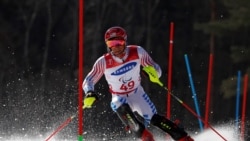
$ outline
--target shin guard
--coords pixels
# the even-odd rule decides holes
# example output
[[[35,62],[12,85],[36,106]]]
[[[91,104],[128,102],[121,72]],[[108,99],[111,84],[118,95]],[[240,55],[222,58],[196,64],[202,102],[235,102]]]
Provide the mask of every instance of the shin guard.
[[[187,136],[187,134],[183,129],[179,127],[174,123],[163,116],[156,114],[152,117],[151,122],[151,124],[158,127],[159,128],[165,132],[167,132],[173,139],[178,140],[186,136]]]
[[[141,137],[143,132],[145,128],[145,127],[142,123],[138,121],[128,104],[124,104],[122,105],[118,108],[116,112],[119,117],[125,125],[127,128],[128,126],[130,130],[134,133],[136,137],[140,138]]]

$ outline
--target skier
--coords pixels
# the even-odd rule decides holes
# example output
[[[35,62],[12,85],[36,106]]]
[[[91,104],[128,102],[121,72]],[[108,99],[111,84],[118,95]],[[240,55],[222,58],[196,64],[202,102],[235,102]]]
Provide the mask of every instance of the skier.
[[[176,124],[163,116],[159,115],[154,105],[146,93],[141,85],[140,68],[142,65],[143,70],[147,70],[148,75],[152,75],[150,72],[151,69],[154,69],[158,78],[161,76],[161,69],[158,64],[154,62],[147,52],[141,47],[136,45],[126,45],[127,35],[125,30],[122,27],[116,26],[108,29],[105,34],[105,41],[108,51],[105,55],[101,56],[94,64],[92,69],[85,78],[82,86],[85,93],[84,104],[84,108],[91,108],[94,102],[98,100],[98,96],[94,89],[94,86],[104,74],[107,82],[109,86],[109,90],[112,95],[111,106],[112,109],[118,116],[125,125],[125,127],[134,133],[135,136],[139,138],[143,141],[154,141],[153,135],[147,130],[147,126],[150,124],[155,126],[159,128],[170,135],[174,140],[181,141],[194,141],[185,131]],[[133,112],[137,112],[144,120],[144,122],[139,121]]]

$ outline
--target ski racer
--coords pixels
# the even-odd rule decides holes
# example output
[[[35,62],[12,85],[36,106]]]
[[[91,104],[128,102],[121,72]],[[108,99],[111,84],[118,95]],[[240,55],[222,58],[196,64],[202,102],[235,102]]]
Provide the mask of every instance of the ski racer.
[[[127,36],[126,32],[123,28],[118,26],[114,26],[107,30],[104,37],[108,51],[109,52],[97,59],[92,69],[88,74],[84,80],[82,86],[85,93],[84,104],[84,108],[91,108],[93,104],[98,98],[98,96],[94,88],[95,85],[104,74],[107,82],[109,86],[109,90],[112,95],[111,106],[112,109],[118,116],[124,124],[135,136],[139,138],[143,141],[155,141],[151,132],[147,130],[149,124],[153,125],[159,128],[170,135],[174,140],[181,141],[194,141],[185,131],[173,122],[163,116],[158,114],[155,106],[146,93],[141,85],[140,67],[142,66],[144,70],[149,70],[152,69],[156,70],[158,77],[162,76],[161,75],[161,69],[158,64],[154,62],[147,52],[141,47],[136,45],[127,45]],[[142,122],[136,117],[134,113],[135,111],[145,120]],[[147,71],[146,71],[150,76],[151,74]]]

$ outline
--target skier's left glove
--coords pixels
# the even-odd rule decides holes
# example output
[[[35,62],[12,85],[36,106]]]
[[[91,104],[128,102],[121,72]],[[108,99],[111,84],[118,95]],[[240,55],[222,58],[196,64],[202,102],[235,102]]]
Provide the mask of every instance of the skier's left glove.
[[[98,97],[97,94],[93,91],[88,91],[85,96],[83,103],[84,105],[83,104],[83,109],[86,108],[91,108],[92,106],[96,101],[97,99],[98,101]]]
[[[153,66],[145,66],[144,68],[143,66],[143,71],[146,72],[146,73],[148,76],[151,82],[157,83],[161,86],[163,86],[162,82],[159,80],[158,74],[156,70]]]

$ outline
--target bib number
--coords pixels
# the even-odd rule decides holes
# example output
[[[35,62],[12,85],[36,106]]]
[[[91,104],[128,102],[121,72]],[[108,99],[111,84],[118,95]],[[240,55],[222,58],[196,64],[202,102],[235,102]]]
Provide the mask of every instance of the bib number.
[[[130,90],[134,88],[135,82],[133,81],[129,81],[128,83],[124,84],[121,85],[120,90],[122,90],[126,91]]]

